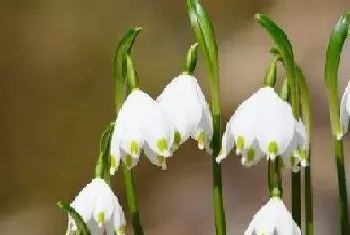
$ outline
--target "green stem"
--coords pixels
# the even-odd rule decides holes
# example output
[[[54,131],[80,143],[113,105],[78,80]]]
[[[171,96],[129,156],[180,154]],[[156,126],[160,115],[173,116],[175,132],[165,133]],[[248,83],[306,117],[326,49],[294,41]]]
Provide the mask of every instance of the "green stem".
[[[338,71],[340,63],[342,49],[347,38],[350,24],[350,12],[345,12],[340,17],[337,23],[334,27],[331,33],[326,53],[325,72],[325,80],[329,105],[330,119],[334,143],[335,158],[337,167],[338,185],[339,195],[340,217],[341,235],[345,235],[349,234],[348,214],[347,199],[346,177],[345,172],[344,165],[343,144],[341,139],[344,133],[341,127],[340,118],[339,119],[340,112],[338,96]]]
[[[133,66],[130,55],[132,47],[134,43],[136,37],[142,29],[137,27],[127,31],[120,41],[117,48],[115,55],[114,66],[114,84],[115,108],[117,116],[122,105],[126,98],[127,93],[130,93],[134,88],[138,86],[137,74]],[[123,165],[123,169],[124,181],[126,190],[128,207],[131,214],[131,216],[134,232],[135,235],[142,235],[144,234],[140,219],[135,192],[132,171],[127,169],[127,167]]]
[[[346,181],[344,164],[344,160],[343,145],[342,140],[334,140],[335,155],[337,168],[338,186],[339,200],[340,212],[341,234],[345,235],[349,234],[348,217],[348,211],[347,192]]]
[[[123,165],[123,169],[124,181],[126,189],[127,195],[127,201],[128,205],[131,215],[132,223],[135,235],[142,235],[144,234],[140,218],[135,194],[134,183],[133,177],[132,170],[128,170],[126,166]]]
[[[282,198],[283,196],[283,192],[282,181],[280,165],[280,158],[278,157],[273,161],[269,160],[268,163],[268,175],[269,189],[270,197],[277,197]]]
[[[226,235],[226,225],[224,208],[223,201],[222,190],[222,186],[221,167],[215,160],[218,155],[221,148],[221,136],[220,132],[221,126],[221,115],[213,115],[214,123],[213,147],[212,168],[213,166],[213,188],[214,202],[214,206],[215,226],[217,235]]]
[[[300,94],[301,114],[302,120],[305,126],[306,131],[308,138],[309,145],[309,149],[308,153],[306,153],[309,166],[306,166],[304,172],[304,192],[305,200],[304,198],[305,204],[305,223],[306,235],[313,235],[313,194],[312,189],[311,166],[311,109],[311,105],[309,87],[301,68],[297,65],[296,74],[297,78],[300,89]]]
[[[222,188],[221,166],[216,163],[215,159],[219,154],[221,147],[221,117],[220,100],[219,77],[218,49],[213,26],[205,10],[201,5],[198,0],[187,0],[187,4],[189,16],[193,30],[194,30],[197,42],[203,55],[209,75],[209,84],[211,96],[211,108],[213,119],[213,136],[212,141],[213,153],[212,157],[213,179],[214,214],[216,233],[218,235],[226,235],[226,223],[223,203]]]
[[[131,168],[129,171],[128,167],[123,164],[123,169],[125,188],[126,186],[127,198],[128,206],[130,211],[135,235],[142,235],[144,234],[140,219],[139,212],[136,199],[134,183],[132,171]],[[128,94],[134,89],[138,88],[139,86],[139,82],[136,71],[133,64],[130,54],[126,54],[126,72],[127,90]]]
[[[299,227],[301,227],[301,183],[300,185],[301,179],[300,172],[294,173],[293,171],[292,174],[292,198],[292,212],[294,221],[296,222]]]
[[[306,235],[313,235],[313,203],[312,186],[311,169],[311,163],[309,160],[309,163],[310,165],[305,168],[305,176],[304,174],[305,184],[304,188],[305,190],[305,221],[306,231]],[[311,157],[310,154],[309,157]]]

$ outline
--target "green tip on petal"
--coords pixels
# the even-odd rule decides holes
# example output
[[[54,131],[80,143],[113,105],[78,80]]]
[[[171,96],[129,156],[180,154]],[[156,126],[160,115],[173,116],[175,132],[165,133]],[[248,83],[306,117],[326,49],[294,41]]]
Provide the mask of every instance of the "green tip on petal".
[[[125,158],[125,163],[127,167],[131,167],[133,162],[133,160],[131,156],[132,155],[127,155]]]
[[[179,146],[181,142],[182,136],[181,138],[181,133],[177,131],[174,133],[174,144],[175,146]]]
[[[244,137],[242,136],[238,136],[237,141],[236,139],[236,143],[237,149],[241,150],[244,149],[244,145],[245,145],[244,141]]]
[[[200,131],[200,134],[198,135],[198,139],[197,142],[198,140],[198,145],[204,145],[205,138],[205,134],[203,130],[201,133]]]
[[[255,150],[251,148],[248,150],[247,157],[249,163],[250,163],[254,161],[255,155]]]
[[[157,147],[160,151],[161,152],[165,152],[163,151],[167,150],[167,143],[165,139],[161,139],[157,141]]]
[[[160,155],[158,155],[157,158],[159,164],[162,165],[164,163],[165,159],[165,157]]]
[[[127,226],[123,225],[119,227],[117,233],[117,235],[125,235],[126,231],[126,227]]]
[[[99,212],[97,216],[97,222],[100,226],[101,225],[103,224],[105,220],[105,216],[104,212]]]
[[[290,156],[289,159],[291,166],[295,166],[296,161],[294,156]]]
[[[111,168],[117,168],[117,163],[114,156],[111,156],[110,160],[111,158],[110,167]]]
[[[136,153],[137,155],[139,151],[138,144],[136,141],[131,141],[130,145],[130,149],[131,153],[136,155]]]
[[[268,150],[269,154],[276,155],[277,155],[278,149],[278,145],[275,141],[271,141],[268,146]]]

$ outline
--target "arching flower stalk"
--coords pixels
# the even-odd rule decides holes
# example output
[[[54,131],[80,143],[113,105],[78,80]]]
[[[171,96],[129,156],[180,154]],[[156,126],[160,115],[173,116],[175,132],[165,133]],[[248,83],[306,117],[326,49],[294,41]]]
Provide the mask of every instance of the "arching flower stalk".
[[[349,117],[348,106],[348,87],[346,88],[342,98],[341,104],[339,106],[338,91],[338,71],[343,47],[348,35],[350,23],[350,13],[349,11],[342,14],[331,33],[326,54],[325,69],[325,82],[327,90],[327,94],[329,103],[330,120],[334,142],[334,152],[337,168],[338,188],[340,212],[340,221],[341,235],[349,234],[349,224],[347,191],[345,170],[344,163],[344,156],[342,139],[348,128]]]

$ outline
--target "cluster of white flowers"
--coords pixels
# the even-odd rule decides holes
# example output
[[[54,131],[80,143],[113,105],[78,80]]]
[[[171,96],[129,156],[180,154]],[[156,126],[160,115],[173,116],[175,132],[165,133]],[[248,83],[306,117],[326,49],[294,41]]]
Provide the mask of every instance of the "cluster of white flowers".
[[[119,113],[115,123],[114,131],[112,136],[110,152],[112,157],[110,173],[114,174],[122,160],[129,169],[136,165],[142,150],[152,163],[166,170],[166,158],[172,156],[173,151],[177,149],[181,144],[191,137],[197,140],[199,149],[205,148],[210,151],[209,145],[213,131],[212,120],[211,114],[203,93],[197,82],[195,77],[188,75],[180,75],[174,79],[166,87],[161,95],[155,101],[147,94],[138,89],[133,90],[128,96]]]
[[[244,234],[245,235],[301,235],[301,231],[300,229],[293,219],[291,213],[287,209],[281,199],[276,197],[274,197],[269,200],[270,201],[259,210],[254,216],[252,220]]]
[[[81,191],[71,204],[75,211],[80,214],[83,220],[86,224],[92,235],[101,235],[105,233],[108,235],[125,235],[125,226],[126,222],[124,213],[119,203],[118,199],[114,194],[108,185],[103,179],[95,178]],[[69,216],[68,228],[66,234],[67,235],[76,235],[77,227],[73,218]]]
[[[309,145],[304,125],[300,120],[298,121],[294,118],[290,104],[280,98],[273,88],[265,87],[258,90],[258,91],[242,103],[237,109],[227,124],[225,132],[222,139],[222,148],[220,153],[216,160],[219,162],[226,157],[235,146],[236,148],[236,155],[242,155],[241,161],[243,165],[248,166],[255,165],[259,160],[265,156],[269,159],[274,160],[277,156],[281,156],[286,167],[290,167],[294,172],[299,170],[298,165],[305,166],[308,164],[307,157]]]

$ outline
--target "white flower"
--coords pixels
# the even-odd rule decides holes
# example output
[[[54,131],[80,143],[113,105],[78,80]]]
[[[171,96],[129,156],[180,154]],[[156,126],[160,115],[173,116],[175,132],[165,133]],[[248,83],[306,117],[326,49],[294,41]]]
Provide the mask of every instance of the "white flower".
[[[160,105],[147,94],[137,89],[131,92],[120,110],[115,123],[115,126],[111,141],[111,145],[110,152],[112,157],[111,160],[110,174],[114,174],[118,167],[121,159],[129,169],[136,165],[139,159],[142,149],[151,162],[165,169],[166,167],[165,158],[170,157],[171,156],[170,149],[173,143],[174,137],[174,126],[162,109]]]
[[[255,214],[248,228],[243,235],[301,235],[301,231],[293,219],[291,213],[287,209],[283,203],[283,201],[279,198],[274,197],[270,199],[268,203],[261,208],[260,211]]]
[[[96,178],[84,188],[82,190],[70,205],[79,213],[86,224],[92,235],[102,235],[105,231],[107,235],[125,235],[125,226],[126,222],[124,213],[118,201],[118,199],[103,179]],[[73,219],[69,215],[69,221],[66,235],[71,235],[75,234],[77,227]]]
[[[163,109],[169,118],[174,123],[176,131],[173,150],[177,148],[184,142],[191,137],[197,140],[199,149],[205,149],[210,152],[209,144],[213,134],[213,129],[212,118],[208,104],[205,99],[205,97],[195,77],[190,75],[180,75],[172,80],[170,84],[167,85],[161,95],[157,98],[157,102],[161,105]]]
[[[350,116],[350,101],[348,93],[349,93],[350,81],[349,82],[342,97],[340,108],[340,117],[341,129],[341,133],[339,133],[337,137],[339,141],[348,131],[348,127]]]
[[[295,167],[302,160],[302,165],[306,165],[307,161],[308,143],[304,125],[300,122],[295,121],[290,105],[279,97],[272,88],[265,87],[260,89],[254,94],[239,106],[234,114],[230,119],[226,126],[226,130],[223,136],[222,143],[222,148],[220,153],[216,160],[219,162],[228,155],[233,148],[236,147],[236,155],[242,155],[242,165],[249,166],[256,164],[259,160],[265,156],[269,159],[273,160],[278,156],[282,156],[286,166]],[[293,164],[290,163],[293,156]]]

